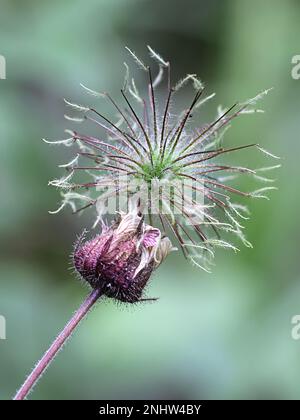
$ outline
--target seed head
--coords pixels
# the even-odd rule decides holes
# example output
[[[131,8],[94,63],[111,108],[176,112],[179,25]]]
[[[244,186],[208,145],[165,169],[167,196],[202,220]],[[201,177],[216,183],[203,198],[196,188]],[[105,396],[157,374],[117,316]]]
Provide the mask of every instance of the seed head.
[[[272,179],[262,176],[260,172],[276,168],[280,165],[257,169],[230,164],[223,159],[241,150],[255,149],[273,158],[278,158],[260,147],[257,143],[229,147],[224,145],[224,136],[232,121],[240,115],[263,111],[255,108],[257,101],[267,94],[268,89],[249,100],[224,109],[219,107],[216,118],[212,122],[202,125],[192,123],[198,120],[197,112],[202,105],[213,98],[215,94],[204,95],[204,85],[195,74],[189,74],[177,83],[171,81],[170,63],[148,46],[151,58],[159,65],[157,75],[153,79],[151,68],[127,48],[129,53],[146,77],[146,93],[142,95],[133,78],[129,77],[129,66],[125,63],[126,72],[124,85],[120,95],[123,106],[107,93],[100,93],[81,85],[87,92],[97,98],[105,98],[117,113],[117,120],[113,122],[93,107],[66,102],[78,115],[65,118],[76,123],[92,123],[99,129],[99,135],[92,136],[81,130],[67,131],[71,137],[51,143],[77,147],[76,154],[69,163],[62,165],[69,173],[64,177],[50,183],[62,190],[63,200],[57,212],[69,204],[75,213],[94,205],[97,210],[96,224],[101,221],[106,213],[114,214],[118,211],[128,211],[127,205],[130,200],[140,203],[140,208],[151,225],[161,230],[165,236],[175,236],[185,256],[197,265],[207,271],[216,247],[238,249],[227,240],[227,232],[237,235],[246,246],[251,246],[243,234],[240,220],[247,219],[248,211],[245,206],[234,202],[234,195],[249,198],[267,198],[263,193],[276,187],[267,186],[252,192],[245,192],[231,184],[237,175],[251,176],[260,182],[273,183]],[[196,92],[187,108],[177,115],[173,112],[174,104],[178,91],[191,82]],[[166,71],[167,77],[165,92],[157,92]],[[107,204],[113,200],[119,208],[111,209]],[[98,239],[85,246],[91,248]],[[82,179],[83,173],[87,176],[86,181]]]

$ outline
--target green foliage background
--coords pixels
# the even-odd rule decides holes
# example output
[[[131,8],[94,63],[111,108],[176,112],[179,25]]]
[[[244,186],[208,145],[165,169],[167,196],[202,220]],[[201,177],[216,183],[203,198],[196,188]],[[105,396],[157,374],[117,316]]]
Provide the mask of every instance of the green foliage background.
[[[79,102],[88,101],[79,86],[80,81],[96,89],[108,90],[117,98],[123,79],[123,62],[127,56],[123,46],[128,45],[145,59],[147,43],[172,62],[174,79],[194,71],[205,81],[209,92],[217,91],[217,98],[203,110],[203,118],[213,119],[218,103],[228,106],[238,100],[244,100],[269,87],[275,88],[261,104],[267,113],[241,117],[226,136],[228,144],[259,143],[282,157],[283,167],[277,173],[279,191],[272,193],[270,201],[250,201],[252,218],[247,224],[247,236],[255,245],[254,249],[243,249],[237,255],[224,251],[218,253],[213,274],[209,275],[191,266],[178,254],[172,255],[153,278],[148,295],[161,297],[157,303],[130,307],[119,306],[109,301],[99,304],[81,326],[31,395],[32,399],[222,398],[245,398],[298,399],[300,395],[300,342],[291,338],[291,316],[300,313],[299,232],[299,124],[300,82],[291,78],[292,56],[300,53],[299,31],[300,1],[194,0],[66,0],[60,1],[0,0],[0,52],[7,60],[7,80],[0,80],[0,239],[1,243],[0,278],[0,313],[7,319],[7,340],[0,340],[0,399],[9,399],[35,363],[87,293],[69,269],[69,258],[76,235],[91,221],[91,213],[79,218],[66,211],[55,216],[49,215],[47,210],[57,208],[59,193],[46,183],[59,175],[57,164],[66,161],[63,148],[51,148],[41,142],[42,137],[53,139],[63,138],[65,126],[63,97]],[[259,166],[256,154],[237,154],[235,163],[240,164],[239,156],[254,167]],[[108,110],[109,106],[100,102],[98,107]],[[253,186],[244,181],[244,189]]]

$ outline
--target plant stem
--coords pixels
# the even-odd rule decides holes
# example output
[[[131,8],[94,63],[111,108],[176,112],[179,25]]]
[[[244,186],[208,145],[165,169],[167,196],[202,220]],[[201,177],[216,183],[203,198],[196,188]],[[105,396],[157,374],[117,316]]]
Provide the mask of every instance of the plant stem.
[[[18,391],[13,400],[23,400],[33,388],[36,383],[39,379],[43,373],[50,364],[59,350],[61,350],[64,344],[71,335],[77,326],[80,322],[85,316],[101,295],[101,292],[98,290],[93,290],[86,298],[79,308],[72,317],[68,323],[57,337],[30,374],[27,378],[24,383]]]

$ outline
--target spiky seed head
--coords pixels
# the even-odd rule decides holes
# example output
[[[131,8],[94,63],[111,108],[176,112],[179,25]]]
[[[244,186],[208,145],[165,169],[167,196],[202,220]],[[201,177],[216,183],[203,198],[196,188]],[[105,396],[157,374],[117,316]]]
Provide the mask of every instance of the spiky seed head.
[[[246,246],[251,246],[242,231],[241,220],[249,218],[247,207],[234,202],[234,196],[262,198],[268,198],[264,193],[276,187],[267,186],[252,192],[244,192],[235,187],[232,182],[238,174],[251,176],[260,182],[273,183],[272,179],[262,176],[260,172],[276,168],[280,165],[256,169],[228,164],[221,159],[240,150],[256,149],[273,158],[278,158],[255,143],[234,147],[224,146],[224,136],[232,121],[238,116],[261,111],[255,108],[256,103],[267,94],[267,89],[248,101],[223,109],[219,106],[216,118],[209,123],[198,127],[190,123],[197,120],[197,112],[202,105],[213,98],[215,93],[204,96],[204,85],[195,74],[189,74],[177,83],[171,83],[170,63],[148,46],[151,58],[159,65],[157,75],[153,78],[151,69],[131,49],[127,50],[140,69],[146,73],[146,96],[129,73],[129,67],[125,62],[126,74],[121,96],[123,106],[108,94],[95,91],[82,85],[86,92],[97,98],[106,98],[116,111],[118,119],[114,122],[92,107],[65,102],[79,115],[67,116],[68,120],[81,124],[90,122],[100,129],[98,137],[88,135],[85,131],[67,130],[69,137],[65,140],[59,140],[52,143],[77,146],[76,154],[67,164],[61,165],[68,171],[67,175],[50,183],[62,190],[63,200],[57,212],[69,204],[74,212],[96,205],[97,217],[95,225],[103,219],[105,212],[114,214],[116,210],[125,210],[130,199],[137,197],[150,224],[161,230],[164,235],[175,235],[185,256],[207,271],[216,247],[238,249],[224,238],[224,231],[236,234]],[[189,83],[193,85],[196,92],[189,106],[178,115],[174,113],[174,101],[178,91]],[[158,101],[157,90],[163,79],[164,71],[167,75],[165,99]],[[107,209],[105,203],[114,199],[117,205],[125,195],[124,208]],[[82,182],[82,176],[83,172],[87,175],[87,180]],[[154,191],[155,199],[148,199]]]

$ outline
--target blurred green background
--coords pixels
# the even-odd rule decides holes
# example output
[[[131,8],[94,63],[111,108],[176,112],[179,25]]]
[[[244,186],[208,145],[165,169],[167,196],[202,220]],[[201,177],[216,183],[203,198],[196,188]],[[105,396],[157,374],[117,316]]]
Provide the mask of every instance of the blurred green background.
[[[91,220],[92,212],[82,217],[72,215],[68,209],[54,217],[47,212],[57,207],[60,194],[46,183],[60,174],[57,164],[65,162],[65,149],[46,146],[41,137],[52,139],[64,138],[63,130],[69,125],[63,118],[65,111],[63,97],[82,103],[89,100],[79,86],[80,81],[96,89],[105,89],[117,97],[123,81],[123,60],[130,61],[124,48],[126,44],[145,60],[147,43],[172,62],[173,79],[194,71],[206,82],[209,92],[217,92],[216,98],[202,111],[207,120],[213,119],[218,103],[228,107],[237,100],[244,100],[269,87],[275,88],[260,104],[267,113],[241,117],[227,134],[227,142],[241,144],[257,142],[282,157],[283,167],[276,174],[279,191],[272,192],[270,201],[250,201],[252,217],[247,224],[247,236],[256,247],[243,249],[237,255],[224,251],[218,253],[213,273],[209,275],[191,266],[179,254],[173,254],[154,276],[147,294],[161,297],[157,303],[134,306],[120,306],[108,300],[98,305],[81,326],[32,393],[30,399],[139,399],[143,398],[238,399],[243,398],[298,399],[300,395],[300,342],[291,338],[291,316],[300,313],[299,230],[299,124],[300,82],[291,78],[292,56],[300,53],[300,1],[194,0],[74,0],[70,1],[0,0],[0,54],[5,56],[7,64],[7,80],[0,80],[0,184],[1,188],[0,225],[1,250],[0,271],[1,284],[0,312],[7,320],[7,340],[0,340],[0,399],[10,399],[34,364],[88,292],[69,270],[69,258],[75,238]],[[242,154],[244,161],[256,167],[256,155]],[[109,112],[110,107],[100,101],[97,106]]]

